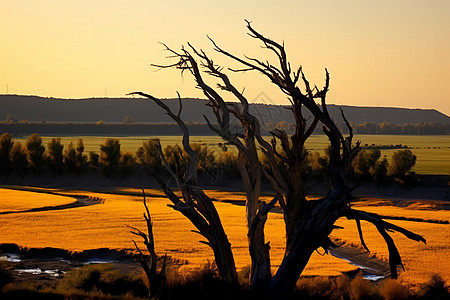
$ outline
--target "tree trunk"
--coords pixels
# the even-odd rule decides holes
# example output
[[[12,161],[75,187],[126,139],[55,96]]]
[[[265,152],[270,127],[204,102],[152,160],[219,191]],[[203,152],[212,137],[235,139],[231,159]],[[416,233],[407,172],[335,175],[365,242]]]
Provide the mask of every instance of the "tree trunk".
[[[328,247],[333,245],[328,236],[332,232],[334,224],[338,218],[342,215],[342,209],[349,201],[349,195],[348,190],[342,189],[330,193],[327,197],[312,203],[304,219],[297,227],[291,243],[286,249],[285,255],[281,264],[278,270],[272,279],[269,286],[271,292],[277,294],[282,295],[285,299],[294,289],[297,281],[307,264],[314,251],[320,247],[324,248],[326,252]]]

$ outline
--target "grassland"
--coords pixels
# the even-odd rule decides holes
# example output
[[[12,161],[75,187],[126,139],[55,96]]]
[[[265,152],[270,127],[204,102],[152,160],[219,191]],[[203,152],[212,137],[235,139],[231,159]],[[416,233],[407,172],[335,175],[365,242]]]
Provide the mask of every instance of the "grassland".
[[[0,225],[0,240],[5,243],[15,243],[22,246],[33,247],[52,247],[78,251],[86,249],[107,248],[134,250],[131,239],[135,237],[129,233],[126,224],[144,230],[142,197],[78,191],[72,191],[68,193],[78,194],[83,193],[89,196],[105,199],[104,204],[82,207],[61,211],[32,212],[23,214],[2,215]],[[154,224],[154,230],[156,249],[159,255],[167,254],[172,257],[190,262],[183,267],[187,269],[198,267],[213,258],[212,251],[205,245],[198,242],[202,237],[192,232],[194,228],[187,219],[167,206],[168,200],[163,197],[150,197],[149,206]],[[240,269],[250,264],[246,235],[245,216],[245,210],[244,206],[221,202],[216,202],[216,206],[220,214],[234,251],[237,268]],[[267,232],[267,239],[271,242],[273,268],[280,264],[283,253],[284,237],[283,223],[281,214],[271,214],[267,222],[267,226],[272,229]],[[356,269],[346,262],[331,256],[325,256],[324,260],[317,253],[317,264],[315,268],[312,264],[305,272],[310,275],[320,273],[332,274],[336,275],[342,272]],[[224,200],[242,200],[242,194],[233,199],[232,194],[212,191],[211,196]],[[159,194],[159,191],[148,190],[149,194]],[[9,193],[10,198],[15,191]]]
[[[9,214],[0,216],[0,241],[28,247],[52,247],[78,251],[104,247],[108,248],[133,250],[132,237],[126,225],[137,227],[144,230],[142,197],[138,196],[139,191],[135,189],[120,189],[117,194],[102,192],[76,191],[60,191],[72,195],[80,194],[105,199],[103,204],[60,210]],[[427,281],[432,273],[437,273],[450,283],[450,225],[407,221],[391,221],[424,236],[427,240],[427,245],[408,240],[399,234],[393,234],[403,260],[406,271],[401,273],[401,280],[416,285]],[[198,242],[202,237],[192,232],[193,226],[182,215],[168,207],[168,201],[159,190],[146,190],[149,195],[149,206],[154,224],[154,231],[157,254],[162,255],[167,254],[172,257],[187,262],[180,271],[196,268],[214,257],[210,248]],[[216,205],[231,243],[238,270],[250,264],[247,245],[245,221],[245,208],[241,205],[244,198],[243,194],[212,190],[207,192],[211,197],[221,200]],[[426,220],[450,221],[450,211],[436,209],[436,205],[429,205],[425,202],[417,203],[404,207],[394,206],[390,201],[373,199],[364,199],[354,204],[358,208],[384,215],[420,218]],[[333,237],[346,247],[352,246],[361,260],[376,257],[387,262],[388,254],[385,244],[374,227],[363,223],[364,236],[371,253],[362,255],[358,234],[354,223],[341,218],[338,223],[345,230],[337,230],[332,233]],[[316,252],[302,275],[337,275],[357,268],[348,262],[329,255],[322,256]],[[279,265],[284,253],[284,224],[280,213],[272,212],[269,216],[266,226],[266,240],[270,241],[273,271]],[[35,192],[2,189],[0,195],[0,211],[15,209],[39,205],[39,198],[46,207],[48,201],[37,197]],[[55,206],[66,200],[58,197],[53,199]],[[45,193],[38,196],[46,198]]]

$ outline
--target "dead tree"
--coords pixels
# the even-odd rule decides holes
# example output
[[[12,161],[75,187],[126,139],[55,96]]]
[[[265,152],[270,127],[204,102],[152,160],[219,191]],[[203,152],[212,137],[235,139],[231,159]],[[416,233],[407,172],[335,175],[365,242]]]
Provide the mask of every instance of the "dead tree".
[[[182,48],[181,53],[165,47],[177,60],[174,64],[158,66],[164,68],[174,68],[190,72],[209,101],[209,105],[214,113],[217,125],[205,118],[210,128],[225,140],[236,147],[239,151],[238,164],[247,198],[246,204],[249,248],[252,261],[251,286],[253,290],[270,292],[286,298],[294,289],[296,283],[314,251],[321,247],[325,250],[335,246],[329,237],[330,233],[336,228],[335,223],[340,217],[355,219],[359,231],[361,219],[374,224],[386,242],[390,254],[391,274],[395,278],[397,265],[401,265],[400,255],[387,231],[397,231],[414,240],[426,242],[424,238],[399,227],[383,221],[381,216],[358,211],[351,209],[352,191],[349,174],[351,163],[359,150],[359,142],[352,143],[353,136],[351,127],[342,112],[343,118],[349,130],[349,135],[344,137],[329,114],[327,109],[326,98],[330,81],[329,72],[325,70],[325,84],[323,88],[311,87],[301,67],[292,71],[284,46],[260,34],[247,22],[249,35],[262,43],[264,47],[274,54],[277,59],[277,65],[254,58],[240,58],[221,48],[210,38],[216,51],[243,65],[243,69],[229,70],[236,72],[257,71],[266,77],[282,91],[291,102],[291,109],[295,119],[295,132],[290,136],[283,130],[277,129],[271,132],[273,137],[271,143],[262,138],[258,119],[250,113],[247,99],[231,83],[223,68],[214,64],[204,51],[199,51],[189,44],[189,50]],[[313,201],[307,199],[308,188],[302,177],[304,161],[305,143],[319,123],[329,140],[329,160],[327,169],[330,187],[326,197]],[[283,211],[286,234],[286,251],[282,262],[274,277],[270,272],[269,244],[264,240],[264,226],[267,214],[277,201]],[[226,102],[215,89],[205,83],[200,67],[205,68],[205,73],[219,79],[218,89],[231,93],[240,103]],[[270,181],[275,194],[274,200],[268,204],[259,202],[262,174]],[[240,122],[244,134],[233,133],[230,129],[230,114]],[[267,172],[262,168],[258,158],[258,148],[262,151],[269,161],[271,170]],[[311,112],[313,116],[312,120],[307,120],[302,116],[305,109]],[[304,84],[304,92],[298,85],[300,81]],[[279,159],[283,164],[282,168],[278,163]],[[360,232],[361,242],[365,244]]]
[[[146,210],[143,215],[146,222],[147,229],[147,233],[144,232],[136,228],[129,226],[132,230],[130,232],[135,235],[142,237],[144,245],[145,245],[150,256],[145,256],[137,244],[136,241],[132,240],[136,248],[139,253],[139,258],[141,266],[143,269],[149,282],[149,298],[155,297],[158,298],[162,296],[165,288],[166,276],[165,272],[167,256],[164,256],[160,272],[158,275],[157,270],[157,260],[158,258],[155,251],[155,247],[153,233],[153,224],[151,220],[150,212],[146,203],[145,191],[142,189],[143,195],[143,203]]]
[[[197,155],[191,147],[189,141],[189,132],[187,127],[180,117],[182,109],[182,103],[179,94],[179,110],[177,114],[173,113],[170,108],[159,99],[148,94],[138,92],[130,94],[137,94],[152,100],[166,112],[179,126],[183,134],[182,142],[183,148],[189,156],[189,161],[185,161],[183,166],[178,165],[176,171],[172,170],[162,151],[159,140],[157,140],[157,148],[167,171],[175,182],[183,197],[178,197],[162,178],[155,174],[154,176],[164,191],[166,196],[174,204],[169,206],[175,210],[180,212],[191,221],[191,223],[198,229],[194,232],[204,236],[208,241],[199,241],[209,246],[213,250],[216,264],[220,275],[224,280],[234,285],[238,285],[235,263],[233,254],[231,250],[231,246],[223,228],[219,215],[211,199],[204,192],[198,183],[197,172],[198,159]],[[183,158],[181,151],[176,151],[172,154],[177,156],[176,162],[184,159]]]
[[[231,83],[227,76],[208,57],[204,52],[200,51],[189,45],[191,50],[202,59],[202,66],[206,68],[208,74],[220,78],[223,83],[218,87],[230,92],[240,101],[240,105],[227,103],[218,93],[203,80],[201,72],[196,60],[187,49],[182,49],[180,53],[167,48],[165,49],[180,60],[176,63],[171,65],[157,67],[166,68],[175,67],[183,71],[189,71],[194,77],[198,86],[210,101],[208,104],[214,112],[218,128],[205,117],[210,128],[228,142],[238,148],[238,166],[247,198],[246,207],[249,249],[252,262],[250,279],[252,290],[261,290],[271,277],[269,248],[269,243],[265,243],[264,228],[268,213],[278,200],[278,195],[269,203],[258,203],[261,190],[262,171],[258,157],[258,148],[256,137],[262,140],[259,122],[249,111],[249,105],[247,100]],[[241,123],[244,134],[233,133],[230,128],[231,116],[235,117]]]

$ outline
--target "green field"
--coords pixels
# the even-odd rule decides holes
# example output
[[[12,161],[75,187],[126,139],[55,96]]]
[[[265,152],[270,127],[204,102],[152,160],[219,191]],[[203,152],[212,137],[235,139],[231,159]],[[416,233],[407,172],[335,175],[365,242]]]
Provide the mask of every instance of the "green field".
[[[412,170],[419,174],[431,174],[450,175],[450,136],[444,136],[440,135],[432,136],[428,136],[386,135],[358,135],[353,139],[361,141],[362,147],[366,144],[371,145],[407,145],[417,157],[416,165]],[[177,136],[114,136],[120,140],[121,150],[128,151],[135,153],[139,146],[141,146],[143,141],[153,138],[159,138],[163,147],[169,144],[173,145],[181,143],[181,137]],[[66,145],[72,141],[75,145],[79,137],[83,139],[86,153],[90,151],[99,152],[100,146],[108,137],[104,136],[61,136],[62,143]],[[306,144],[308,150],[322,152],[329,145],[325,135],[314,135],[309,138]],[[218,153],[222,149],[217,145],[224,142],[221,138],[216,136],[191,136],[191,143],[197,143],[204,144],[215,149]],[[389,159],[396,150],[382,150],[382,156],[386,156]],[[24,143],[28,136],[14,136],[12,140]],[[45,147],[53,136],[42,136]],[[228,149],[233,150],[232,145]]]

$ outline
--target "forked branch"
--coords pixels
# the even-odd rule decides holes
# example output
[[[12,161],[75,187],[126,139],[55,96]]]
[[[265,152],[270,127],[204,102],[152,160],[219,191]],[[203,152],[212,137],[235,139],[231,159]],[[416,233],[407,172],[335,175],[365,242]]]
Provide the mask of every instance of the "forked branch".
[[[139,255],[139,260],[142,267],[150,284],[149,291],[149,297],[160,297],[164,290],[165,286],[166,279],[166,275],[165,271],[166,265],[167,255],[164,256],[163,262],[159,274],[157,272],[157,256],[155,251],[155,247],[153,233],[153,226],[149,209],[146,202],[145,192],[142,188],[143,196],[143,203],[146,210],[143,215],[146,222],[147,228],[147,233],[144,232],[134,227],[128,226],[131,230],[130,232],[135,235],[142,237],[144,245],[145,245],[150,256],[145,256],[142,251],[138,246],[135,240],[132,240]]]
[[[391,278],[397,278],[397,271],[396,267],[399,265],[403,267],[401,257],[395,244],[392,238],[388,233],[388,231],[395,231],[401,233],[408,238],[415,241],[420,241],[426,244],[426,240],[421,236],[403,228],[388,222],[384,221],[382,216],[374,213],[370,213],[349,208],[348,208],[344,214],[347,219],[352,219],[356,220],[362,244],[367,251],[369,251],[362,237],[362,231],[360,225],[360,221],[363,220],[373,224],[377,229],[380,233],[385,241],[388,247],[389,255],[389,261],[391,272]]]

